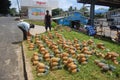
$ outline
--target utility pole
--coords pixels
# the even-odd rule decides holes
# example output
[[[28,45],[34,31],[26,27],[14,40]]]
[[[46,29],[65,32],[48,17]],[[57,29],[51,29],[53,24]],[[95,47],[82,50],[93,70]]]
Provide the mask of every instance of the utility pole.
[[[19,13],[19,17],[21,18],[20,8],[19,1],[20,0],[17,0],[18,9]]]
[[[94,15],[95,5],[95,1],[93,0],[91,0],[91,5],[90,10],[90,14],[91,26],[95,27],[94,26]]]

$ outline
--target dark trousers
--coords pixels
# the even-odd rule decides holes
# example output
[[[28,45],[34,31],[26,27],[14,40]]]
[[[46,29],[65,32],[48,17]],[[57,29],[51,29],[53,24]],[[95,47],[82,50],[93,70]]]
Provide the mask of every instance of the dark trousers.
[[[19,28],[23,33],[23,40],[27,40],[27,32],[23,29],[20,27]]]
[[[50,23],[46,23],[45,26],[46,32],[49,27],[50,32],[51,30],[51,24]]]

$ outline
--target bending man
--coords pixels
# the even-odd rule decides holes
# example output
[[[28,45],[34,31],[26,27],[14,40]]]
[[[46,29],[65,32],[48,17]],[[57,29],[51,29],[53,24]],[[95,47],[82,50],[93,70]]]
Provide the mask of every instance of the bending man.
[[[34,24],[30,24],[26,22],[22,21],[21,22],[17,24],[18,28],[23,32],[23,40],[27,40],[27,36],[31,36],[30,31],[29,33],[30,29],[30,28],[34,28],[35,27]]]

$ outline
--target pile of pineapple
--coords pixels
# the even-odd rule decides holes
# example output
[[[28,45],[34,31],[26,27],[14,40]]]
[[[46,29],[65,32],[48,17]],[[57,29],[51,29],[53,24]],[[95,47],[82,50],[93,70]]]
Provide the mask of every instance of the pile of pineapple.
[[[65,39],[64,36],[56,31],[54,32],[48,32],[45,36],[45,34],[40,35],[36,34],[35,37],[32,37],[28,36],[27,41],[28,45],[28,49],[34,51],[34,50],[37,52],[34,52],[32,57],[31,60],[34,66],[36,66],[37,73],[38,75],[42,73],[43,74],[48,74],[50,70],[64,69],[68,70],[71,73],[76,73],[80,71],[79,65],[86,64],[86,66],[89,61],[89,57],[94,56],[100,57],[101,58],[105,60],[109,60],[113,61],[114,64],[119,64],[119,61],[118,63],[117,58],[120,56],[115,52],[113,52],[107,51],[107,49],[103,43],[100,43],[96,44],[92,39],[81,41],[76,38],[72,40]],[[111,68],[106,65],[108,64],[103,63],[98,60],[95,60],[95,64],[97,65],[104,70],[105,69],[109,70]],[[102,53],[105,52],[107,53]]]

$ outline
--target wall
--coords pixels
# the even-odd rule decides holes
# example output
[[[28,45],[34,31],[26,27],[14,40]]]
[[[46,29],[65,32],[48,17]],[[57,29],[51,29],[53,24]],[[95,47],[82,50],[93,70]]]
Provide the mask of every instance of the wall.
[[[36,19],[43,20],[45,15],[45,10],[46,12],[45,8],[29,8],[28,11],[28,15],[29,19]]]
[[[38,19],[43,20],[45,15],[45,11],[48,10],[49,10],[51,15],[52,15],[51,12],[52,9],[57,8],[58,8],[58,0],[21,0],[20,3],[21,1],[20,5],[21,4],[21,9],[24,9],[22,7],[26,7],[28,10],[28,18],[31,19]]]

